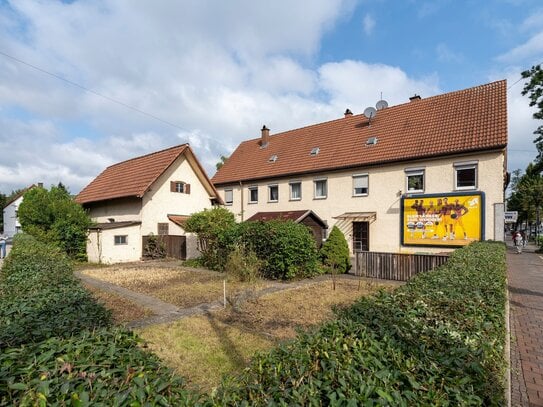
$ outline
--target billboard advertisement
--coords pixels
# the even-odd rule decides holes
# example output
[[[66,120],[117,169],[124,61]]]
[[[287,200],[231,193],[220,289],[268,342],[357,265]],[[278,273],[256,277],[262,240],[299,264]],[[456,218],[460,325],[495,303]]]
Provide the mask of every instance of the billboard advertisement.
[[[402,198],[401,211],[402,223],[401,227],[402,245],[425,246],[447,246],[452,247],[463,246],[475,241],[484,240],[484,195],[480,192],[475,193],[452,193],[417,195],[410,195]]]

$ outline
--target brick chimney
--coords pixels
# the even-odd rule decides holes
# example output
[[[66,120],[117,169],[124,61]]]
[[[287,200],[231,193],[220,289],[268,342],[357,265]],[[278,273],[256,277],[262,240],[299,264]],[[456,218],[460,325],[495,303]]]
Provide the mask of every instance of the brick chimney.
[[[413,95],[413,96],[408,99],[412,102],[416,101],[421,100],[421,96],[416,94]]]
[[[261,139],[260,144],[261,148],[263,148],[267,146],[269,142],[269,129],[264,125],[261,130]]]
[[[344,116],[345,118],[353,116],[353,114],[351,110],[350,109],[346,109],[345,114],[344,112]]]
[[[42,182],[38,182],[37,186],[40,188],[43,188],[43,183]]]

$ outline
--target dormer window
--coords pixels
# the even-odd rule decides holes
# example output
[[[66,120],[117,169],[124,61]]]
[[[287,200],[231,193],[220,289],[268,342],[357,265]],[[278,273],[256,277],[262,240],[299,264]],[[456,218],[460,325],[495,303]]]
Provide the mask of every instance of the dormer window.
[[[270,155],[269,162],[276,162],[278,158],[279,157],[275,154],[274,153],[271,157]]]
[[[312,148],[312,149],[310,153],[311,156],[315,156],[319,154],[320,149],[319,147],[316,147]]]

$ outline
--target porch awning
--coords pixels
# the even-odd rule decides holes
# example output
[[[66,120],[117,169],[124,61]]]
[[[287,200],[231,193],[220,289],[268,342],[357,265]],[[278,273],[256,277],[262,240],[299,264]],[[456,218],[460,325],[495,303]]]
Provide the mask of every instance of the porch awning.
[[[185,223],[190,217],[191,216],[181,215],[172,215],[168,214],[168,219],[179,226],[183,228],[185,227]]]
[[[332,217],[335,219],[345,220],[362,221],[372,222],[376,220],[376,212],[347,212],[337,216]]]

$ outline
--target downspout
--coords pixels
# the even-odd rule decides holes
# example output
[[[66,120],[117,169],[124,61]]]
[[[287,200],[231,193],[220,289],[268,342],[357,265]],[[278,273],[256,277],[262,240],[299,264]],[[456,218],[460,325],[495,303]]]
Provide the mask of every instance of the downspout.
[[[241,180],[239,181],[241,200],[240,198],[241,208],[240,216],[241,218],[241,222],[245,221],[244,220],[244,210],[243,187],[242,181]]]

